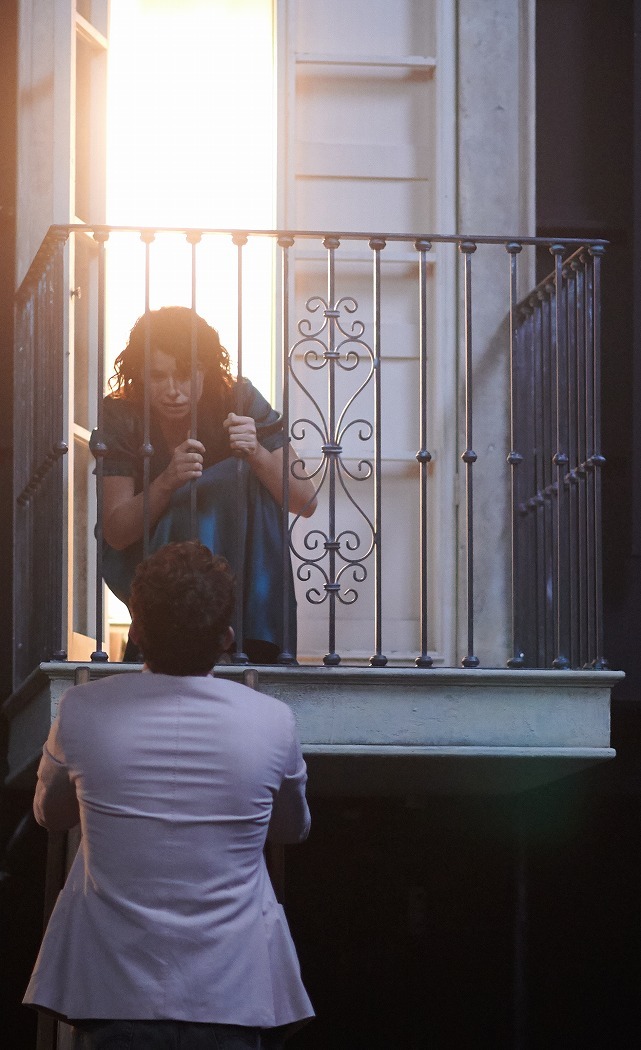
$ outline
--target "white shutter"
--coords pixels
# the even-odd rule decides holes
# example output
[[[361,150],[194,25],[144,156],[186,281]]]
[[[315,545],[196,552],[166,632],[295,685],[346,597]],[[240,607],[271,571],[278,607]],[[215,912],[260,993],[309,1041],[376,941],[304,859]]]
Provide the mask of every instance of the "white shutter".
[[[280,137],[281,181],[279,226],[299,230],[410,233],[451,232],[455,227],[452,207],[454,179],[454,45],[448,2],[438,0],[283,0],[279,3]],[[415,457],[419,446],[418,368],[419,364],[418,257],[412,243],[390,242],[381,253],[382,285],[381,371],[383,391],[382,431],[383,567],[383,652],[391,659],[406,660],[420,651],[418,573],[419,549],[419,473]],[[454,495],[456,420],[442,406],[455,404],[455,334],[453,300],[453,253],[439,246],[430,255],[428,299],[430,474],[429,485],[430,621],[429,644],[435,662],[452,662],[454,642],[455,510]],[[369,578],[352,584],[359,597],[349,608],[337,603],[337,650],[345,659],[367,659],[373,652],[373,557],[363,560]],[[365,243],[344,242],[336,254],[337,296],[350,295],[359,303],[354,316],[365,324],[364,340],[372,347],[372,253]],[[326,297],[326,254],[320,242],[296,242],[291,342],[300,337],[294,323],[307,315],[304,304],[312,296]],[[326,603],[310,606],[304,594],[312,584],[323,590],[320,572],[313,570],[308,584],[298,581],[299,658],[316,660],[327,652]],[[368,524],[339,489],[336,532],[352,528],[367,548]],[[294,365],[321,407],[326,403],[326,371],[305,368],[305,344]],[[359,442],[355,426],[343,446],[345,465],[355,473],[362,458],[371,458],[372,442]],[[300,548],[304,533],[327,529],[326,483],[315,517],[296,526],[294,538]],[[350,482],[350,492],[371,521],[373,482]],[[311,463],[318,463],[318,435],[308,426],[298,452]],[[354,403],[351,417],[373,418],[372,383]],[[293,385],[292,419],[314,416],[310,400]],[[339,374],[339,412],[353,390],[357,372]],[[358,368],[367,369],[366,351]],[[352,582],[343,577],[343,591]]]

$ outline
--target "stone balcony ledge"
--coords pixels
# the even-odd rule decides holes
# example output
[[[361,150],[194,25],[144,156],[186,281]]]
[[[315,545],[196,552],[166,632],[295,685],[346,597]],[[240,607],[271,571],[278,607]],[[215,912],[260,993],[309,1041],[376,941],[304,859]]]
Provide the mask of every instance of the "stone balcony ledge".
[[[615,757],[610,744],[610,694],[623,672],[485,669],[322,667],[268,667],[258,667],[258,689],[287,703],[294,712],[310,773],[311,794],[377,795],[418,795],[439,792],[515,792],[565,776],[598,762]],[[17,692],[6,701],[3,709],[10,722],[7,783],[28,788],[33,782],[38,758],[62,693],[72,684],[78,668],[88,670],[92,678],[140,670],[139,665],[58,663],[42,663]],[[242,681],[244,667],[220,666],[216,676]]]

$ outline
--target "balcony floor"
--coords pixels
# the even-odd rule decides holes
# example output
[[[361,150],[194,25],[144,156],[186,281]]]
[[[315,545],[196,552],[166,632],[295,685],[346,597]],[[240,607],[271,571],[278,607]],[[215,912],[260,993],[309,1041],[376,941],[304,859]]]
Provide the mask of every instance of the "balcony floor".
[[[610,692],[623,673],[608,671],[557,671],[462,669],[279,667],[258,667],[259,689],[286,702],[294,712],[309,769],[311,795],[378,796],[418,796],[439,793],[514,793],[563,777],[616,755],[610,744]],[[7,784],[27,788],[33,784],[40,752],[63,691],[73,683],[77,668],[89,668],[92,678],[140,669],[138,665],[112,664],[42,663],[3,707],[10,724]],[[217,676],[243,681],[243,667],[218,667]]]

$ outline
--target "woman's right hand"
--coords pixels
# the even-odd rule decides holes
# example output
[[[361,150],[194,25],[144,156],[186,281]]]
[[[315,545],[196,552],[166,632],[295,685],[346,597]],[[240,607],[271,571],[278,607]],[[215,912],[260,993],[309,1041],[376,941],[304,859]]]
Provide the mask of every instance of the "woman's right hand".
[[[203,471],[203,458],[205,451],[203,444],[195,439],[189,438],[175,448],[170,463],[163,473],[163,478],[167,487],[172,491],[174,491],[190,481],[199,478]]]

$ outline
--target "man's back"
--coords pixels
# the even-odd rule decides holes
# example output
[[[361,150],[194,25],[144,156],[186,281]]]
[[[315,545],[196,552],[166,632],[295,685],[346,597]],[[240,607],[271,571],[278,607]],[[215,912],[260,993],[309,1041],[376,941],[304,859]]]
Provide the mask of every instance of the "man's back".
[[[306,776],[290,710],[284,704],[239,685],[205,676],[185,677],[146,673],[116,676],[72,690],[62,700],[58,725],[43,756],[35,813],[46,826],[59,827],[65,791],[78,796],[83,835],[81,848],[53,915],[26,999],[70,1017],[169,1018],[269,1027],[311,1016],[312,1010],[300,979],[296,957],[282,909],[275,900],[264,863],[263,848],[267,832],[279,842],[305,839],[310,822],[304,795]]]

